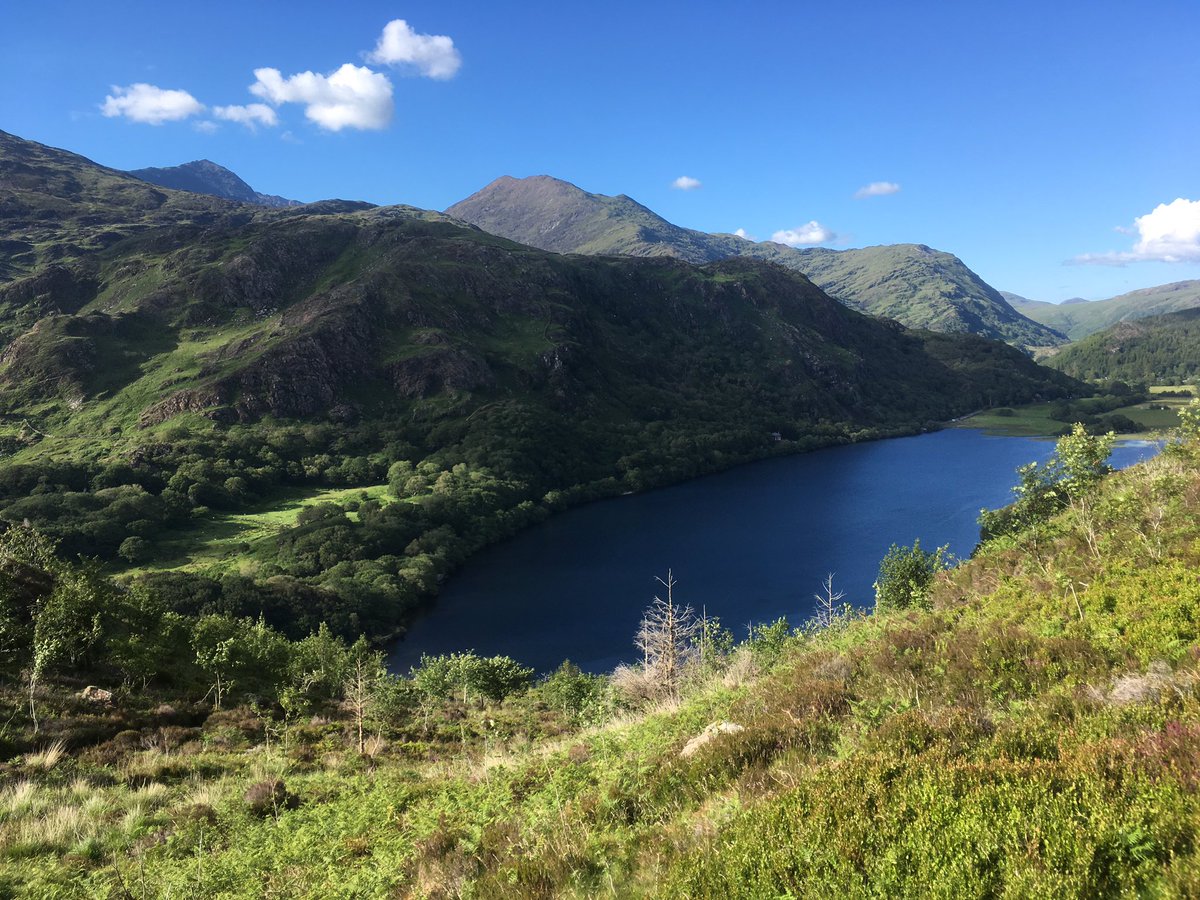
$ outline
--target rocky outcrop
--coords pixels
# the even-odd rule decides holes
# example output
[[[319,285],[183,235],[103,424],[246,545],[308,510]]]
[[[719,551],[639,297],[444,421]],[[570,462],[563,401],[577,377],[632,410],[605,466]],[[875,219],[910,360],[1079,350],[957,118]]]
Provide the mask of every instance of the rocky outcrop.
[[[491,386],[495,381],[495,375],[482,357],[460,349],[440,349],[392,363],[388,367],[388,376],[398,395],[405,398],[425,398],[444,391],[471,391]]]
[[[65,265],[56,264],[28,277],[0,286],[0,303],[18,307],[33,307],[39,316],[73,313],[96,297],[100,287],[99,279],[93,275]]]
[[[144,428],[157,424],[184,413],[199,413],[220,406],[226,402],[224,394],[218,389],[193,389],[178,392],[169,396],[165,399],[145,410],[139,417],[139,425]]]

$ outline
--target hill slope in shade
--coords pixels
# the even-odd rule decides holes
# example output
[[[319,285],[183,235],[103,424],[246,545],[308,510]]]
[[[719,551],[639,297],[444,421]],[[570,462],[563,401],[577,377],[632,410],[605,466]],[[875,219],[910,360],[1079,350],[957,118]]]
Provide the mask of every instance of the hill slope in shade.
[[[519,179],[505,176],[446,210],[447,214],[504,237],[554,252],[595,255],[670,256],[697,263],[735,257],[764,259],[804,273],[830,294],[864,312],[893,318],[908,326],[950,333],[971,332],[1026,348],[1056,346],[1064,337],[1024,317],[953,255],[918,245],[895,245],[840,251],[823,248],[796,249],[772,242],[755,242],[730,234],[710,234],[676,226],[625,195],[614,197],[586,192],[569,183],[545,175]]]
[[[1163,314],[1200,306],[1200,280],[1189,280],[1140,289],[1105,300],[1091,301],[1076,299],[1057,304],[1031,300],[1013,295],[1006,295],[1014,307],[1027,317],[1062,332],[1075,342],[1119,322]]]
[[[1200,307],[1159,315],[1128,319],[1090,335],[1046,358],[1044,363],[1078,378],[1090,380],[1118,380],[1151,384],[1180,384],[1194,382],[1200,375]]]
[[[303,205],[299,202],[275,195],[264,194],[255,190],[231,170],[205,159],[191,162],[172,167],[157,167],[132,170],[127,173],[138,179],[165,187],[270,207],[286,207]]]

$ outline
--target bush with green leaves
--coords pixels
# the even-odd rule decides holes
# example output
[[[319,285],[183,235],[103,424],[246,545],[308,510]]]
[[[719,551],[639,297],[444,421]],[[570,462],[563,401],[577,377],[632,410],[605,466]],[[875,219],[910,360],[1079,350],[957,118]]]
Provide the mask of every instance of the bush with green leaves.
[[[538,697],[550,708],[561,713],[574,722],[581,724],[598,724],[607,718],[612,708],[612,693],[609,679],[605,676],[586,673],[569,661],[564,661],[560,667],[539,682],[536,689]]]
[[[216,706],[220,706],[231,695],[274,702],[288,667],[290,648],[287,638],[272,629],[261,619],[236,619],[219,615],[208,615],[196,621],[192,630],[192,643],[197,664],[209,678]]]
[[[479,702],[500,702],[508,696],[529,686],[534,673],[534,669],[524,666],[507,656],[481,657],[472,651],[434,656],[422,655],[420,665],[412,670],[411,677],[418,690],[427,702],[449,700],[461,694],[462,702],[468,705],[473,699]]]
[[[1012,490],[1015,500],[1009,506],[994,510],[982,510],[980,514],[981,543],[999,537],[1014,536],[1045,524],[1058,512],[1068,506],[1074,506],[1084,515],[1090,510],[1090,500],[1101,480],[1111,469],[1106,465],[1116,439],[1112,433],[1101,435],[1090,434],[1082,423],[1077,422],[1068,433],[1057,439],[1055,453],[1043,465],[1033,462],[1017,468],[1018,483]]]
[[[947,546],[940,547],[932,551],[923,551],[918,538],[910,548],[893,544],[881,562],[878,576],[874,584],[876,612],[884,613],[895,610],[926,606],[930,587],[936,574],[948,567]]]

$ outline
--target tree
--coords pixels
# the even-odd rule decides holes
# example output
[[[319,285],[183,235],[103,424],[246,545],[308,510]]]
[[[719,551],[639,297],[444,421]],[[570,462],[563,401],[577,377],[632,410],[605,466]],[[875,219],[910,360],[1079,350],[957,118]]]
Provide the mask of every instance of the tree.
[[[843,609],[841,602],[845,596],[845,591],[834,591],[833,585],[834,573],[828,573],[826,578],[822,583],[822,591],[813,595],[816,602],[816,612],[814,616],[814,621],[818,628],[829,628]]]
[[[151,543],[141,536],[131,536],[124,539],[118,548],[118,554],[129,562],[135,564],[145,561],[151,555],[152,547]]]
[[[601,719],[607,707],[609,680],[603,676],[585,673],[569,661],[565,661],[557,670],[543,679],[536,690],[546,705],[579,722],[592,722]]]
[[[701,626],[691,606],[679,607],[673,603],[673,590],[677,583],[669,569],[667,579],[655,578],[668,591],[665,601],[656,595],[645,612],[635,638],[635,644],[643,653],[644,669],[670,697],[677,697],[685,665],[695,652],[695,639],[699,633]]]
[[[530,684],[534,670],[521,664],[509,657],[501,655],[480,659],[472,671],[473,677],[470,684],[482,697],[493,702],[501,702],[507,697],[525,688]]]
[[[343,686],[343,705],[350,713],[356,729],[358,752],[361,756],[365,751],[365,724],[372,710],[379,684],[386,674],[383,652],[371,650],[365,638],[360,637],[350,649],[347,673]]]
[[[412,680],[427,701],[446,700],[461,690],[463,704],[469,704],[473,695],[479,699],[497,702],[528,685],[533,677],[533,669],[522,665],[507,656],[482,658],[472,651],[437,656],[423,655],[419,667],[412,670]]]
[[[290,664],[290,685],[299,693],[302,702],[318,702],[332,700],[340,694],[349,674],[352,661],[351,650],[342,639],[332,633],[327,623],[321,621],[317,630],[292,646]]]
[[[215,706],[219,708],[226,697],[236,688],[245,694],[253,694],[274,699],[283,685],[290,655],[290,644],[284,636],[267,626],[263,619],[237,619],[219,615],[207,615],[196,621],[192,631],[192,645],[198,666],[213,680],[210,692],[215,694]]]
[[[1055,459],[1058,472],[1057,483],[1065,493],[1068,505],[1075,513],[1093,558],[1099,558],[1098,537],[1098,525],[1095,514],[1095,498],[1101,480],[1111,470],[1105,463],[1111,454],[1115,438],[1112,431],[1105,435],[1089,435],[1082,423],[1075,423],[1071,432],[1057,441]]]
[[[893,544],[881,562],[878,576],[874,584],[876,599],[876,612],[888,612],[894,610],[926,606],[929,588],[936,574],[949,566],[946,559],[947,546],[940,547],[933,551],[923,551],[918,538],[911,548]]]
[[[1058,439],[1054,455],[1044,464],[1030,463],[1017,469],[1018,483],[1013,489],[1015,500],[1010,506],[995,510],[982,510],[980,516],[981,542],[1004,536],[1014,536],[1030,532],[1036,545],[1039,530],[1058,512],[1067,507],[1075,510],[1093,555],[1097,552],[1097,530],[1093,513],[1095,494],[1102,479],[1110,470],[1106,463],[1115,439],[1114,434],[1090,435],[1082,423],[1076,423],[1069,433]]]
[[[735,642],[734,633],[722,625],[719,617],[707,615],[706,611],[702,611],[694,643],[699,664],[703,671],[713,671],[732,653]]]
[[[1114,434],[1096,435],[1089,434],[1082,423],[1075,423],[1069,433],[1058,439],[1053,460],[1057,469],[1055,481],[1065,490],[1070,498],[1084,497],[1091,494],[1104,476],[1112,470],[1105,464],[1111,454],[1115,438]]]
[[[1188,405],[1178,411],[1179,422],[1173,434],[1173,440],[1168,444],[1166,449],[1171,453],[1184,456],[1193,456],[1200,447],[1200,397],[1192,399]]]

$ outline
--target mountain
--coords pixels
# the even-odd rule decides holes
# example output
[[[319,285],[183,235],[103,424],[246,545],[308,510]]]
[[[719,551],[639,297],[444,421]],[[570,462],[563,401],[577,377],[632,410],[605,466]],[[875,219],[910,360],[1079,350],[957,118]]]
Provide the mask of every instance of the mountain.
[[[614,197],[586,192],[567,182],[544,175],[520,179],[503,176],[470,197],[448,208],[446,213],[492,233],[553,252],[594,255],[671,256],[698,264],[733,257],[764,259],[804,273],[827,292],[861,311],[893,318],[908,326],[948,333],[971,332],[1026,348],[1055,346],[1064,342],[1064,337],[1016,312],[1002,297],[953,255],[918,245],[894,245],[839,251],[822,248],[794,249],[778,243],[750,241],[732,234],[710,234],[676,226],[625,195]]]
[[[1200,280],[1190,280],[1141,289],[1104,300],[1090,301],[1076,298],[1056,304],[1030,300],[1013,295],[1006,295],[1013,307],[1029,318],[1062,332],[1075,341],[1105,329],[1119,322],[1168,313],[1200,306]]]
[[[143,181],[164,187],[219,197],[274,208],[301,206],[301,202],[274,195],[268,195],[256,191],[232,171],[208,160],[199,160],[172,167],[130,170],[128,174]]]
[[[638,631],[646,665],[592,676],[568,664],[538,681],[520,661],[465,652],[423,659],[413,677],[385,673],[379,647],[470,553],[574,503],[662,484],[766,455],[913,431],[980,405],[1061,396],[1084,387],[1009,346],[974,335],[918,332],[840,305],[800,273],[765,261],[571,256],[536,250],[424,210],[337,202],[274,210],[151,186],[73,155],[0,134],[0,230],[20,251],[0,279],[0,519],[0,744],[4,897],[162,896],[703,897],[1193,897],[1200,882],[1200,665],[1195,523],[1200,513],[1200,441],[1187,431],[1157,461],[1106,477],[1104,440],[1079,431],[1058,444],[1057,463],[1020,468],[1019,504],[985,517],[991,540],[947,572],[941,552],[893,546],[879,567],[876,609],[843,607],[831,574],[826,617],[753,624],[742,643],[707,610],[649,617]],[[668,574],[670,604],[688,604],[686,575]],[[564,581],[562,606],[580,602]]]
[[[7,137],[0,144],[0,173],[21,170],[19,190],[0,179],[0,209],[21,209],[13,234],[42,229],[19,274],[0,284],[0,519],[36,524],[74,553],[182,570],[170,589],[181,609],[236,608],[290,630],[329,620],[345,631],[393,632],[467,554],[570,502],[666,483],[774,453],[917,430],[973,409],[1073,394],[1080,385],[1002,344],[976,336],[917,332],[849,310],[796,271],[754,259],[727,259],[697,267],[678,259],[567,256],[525,247],[431,211],[337,203],[270,209],[156,188],[73,155]],[[195,529],[217,516],[228,533],[238,533],[240,509],[290,508],[297,490],[315,502],[352,486],[408,499],[356,520],[326,505],[236,553],[194,557],[214,532]]]
[[[239,216],[236,204],[201,195],[164,190],[66,151],[49,148],[0,131],[0,222],[4,227],[0,240],[0,278],[10,278],[55,262],[64,264],[100,251],[130,236],[166,222],[204,227],[222,217]]]
[[[1195,382],[1200,376],[1200,307],[1159,315],[1128,319],[1089,335],[1046,358],[1044,363],[1077,378],[1091,380],[1118,380],[1151,384],[1179,384]]]

